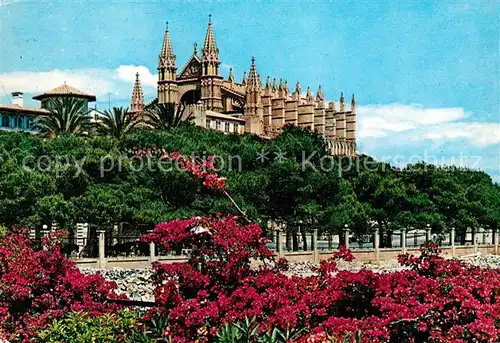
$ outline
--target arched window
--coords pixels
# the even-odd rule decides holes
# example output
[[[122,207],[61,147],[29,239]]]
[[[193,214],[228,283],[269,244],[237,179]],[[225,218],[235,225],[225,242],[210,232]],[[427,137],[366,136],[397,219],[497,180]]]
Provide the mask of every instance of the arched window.
[[[10,117],[6,115],[3,115],[2,118],[2,126],[5,127],[10,127]]]
[[[21,116],[17,116],[15,119],[15,127],[18,128],[22,128],[23,126],[23,117]]]

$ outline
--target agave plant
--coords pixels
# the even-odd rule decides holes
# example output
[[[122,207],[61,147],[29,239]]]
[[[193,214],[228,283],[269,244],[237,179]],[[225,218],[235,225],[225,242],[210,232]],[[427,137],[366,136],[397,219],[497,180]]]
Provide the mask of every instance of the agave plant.
[[[101,115],[97,124],[97,132],[106,136],[114,137],[118,140],[122,140],[123,137],[128,133],[134,130],[138,124],[138,120],[128,112],[128,108],[118,107],[113,107],[112,111],[107,110]]]
[[[86,109],[85,101],[77,98],[65,98],[57,98],[50,101],[47,108],[50,112],[50,114],[38,117],[35,123],[34,127],[38,129],[43,134],[51,136],[56,136],[63,133],[69,133],[79,135],[88,132],[91,121],[91,117]]]
[[[174,103],[164,103],[160,104],[154,104],[147,108],[146,109],[144,115],[144,121],[146,125],[154,129],[161,130],[168,130],[174,127],[178,127],[180,125],[185,121],[189,121],[191,119],[191,115],[184,117],[185,106],[181,104],[177,105]]]

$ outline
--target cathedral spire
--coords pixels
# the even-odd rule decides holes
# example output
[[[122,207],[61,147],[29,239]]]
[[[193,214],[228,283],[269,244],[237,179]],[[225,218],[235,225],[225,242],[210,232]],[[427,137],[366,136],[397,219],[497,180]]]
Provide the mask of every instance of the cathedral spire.
[[[217,48],[213,30],[211,19],[211,15],[209,15],[209,21],[205,38],[204,46],[202,50],[202,60],[205,61],[217,63],[219,62],[219,51]]]
[[[288,83],[286,79],[285,81],[284,86],[284,93],[285,97],[288,97],[289,91]]]
[[[165,63],[171,62],[173,59],[174,65],[175,63],[175,55],[174,55],[170,37],[170,35],[168,27],[168,20],[166,23],[166,29],[163,42],[162,49],[160,55],[160,64]]]
[[[232,68],[230,68],[229,72],[228,81],[232,83],[236,82],[234,80],[234,76]]]
[[[344,96],[343,92],[341,92],[339,110],[340,112],[344,112],[345,111]]]
[[[176,57],[173,51],[168,26],[168,22],[166,22],[166,28],[162,48],[159,57],[158,72],[159,70],[159,81],[175,81],[176,71]]]
[[[244,112],[244,117],[247,121],[245,124],[246,131],[260,135],[264,132],[263,121],[262,87],[260,76],[257,72],[254,57],[252,57],[248,80],[245,91],[246,90]]]
[[[142,112],[144,109],[144,102],[143,93],[139,77],[139,73],[137,71],[133,90],[132,95],[131,101],[130,112],[135,113]]]
[[[219,73],[219,68],[220,64],[219,57],[219,51],[217,48],[211,19],[211,15],[209,15],[209,20],[202,53],[201,66],[202,69],[201,76],[204,79],[201,84],[201,99],[206,109],[221,113],[223,109],[221,89],[222,82],[220,82],[223,78]]]
[[[352,95],[351,104],[351,111],[352,113],[356,113],[356,102],[354,94]]]
[[[253,58],[252,56],[252,61],[249,73],[247,90],[249,86],[256,90],[261,88],[259,77],[256,71],[255,60],[254,56]]]

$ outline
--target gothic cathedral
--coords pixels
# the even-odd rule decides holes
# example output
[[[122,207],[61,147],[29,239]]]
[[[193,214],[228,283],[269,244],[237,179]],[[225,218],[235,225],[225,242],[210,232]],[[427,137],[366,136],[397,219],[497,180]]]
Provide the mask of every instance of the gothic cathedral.
[[[242,81],[236,83],[232,68],[226,81],[220,74],[219,50],[216,44],[212,22],[209,21],[203,48],[199,57],[196,44],[192,55],[179,73],[177,73],[176,58],[171,44],[170,33],[167,26],[161,51],[159,56],[158,69],[157,96],[151,103],[168,103],[183,104],[197,125],[222,131],[238,133],[250,133],[265,137],[275,137],[284,125],[294,125],[308,128],[323,135],[331,154],[352,156],[356,154],[356,102],[353,94],[350,110],[346,110],[343,93],[341,93],[339,104],[330,101],[326,106],[323,92],[320,85],[314,97],[308,87],[304,96],[299,83],[296,84],[294,92],[290,93],[287,81],[266,78],[264,88],[256,68],[255,60],[252,56],[249,73],[244,73]],[[141,113],[145,107],[138,73],[132,94],[131,113]]]

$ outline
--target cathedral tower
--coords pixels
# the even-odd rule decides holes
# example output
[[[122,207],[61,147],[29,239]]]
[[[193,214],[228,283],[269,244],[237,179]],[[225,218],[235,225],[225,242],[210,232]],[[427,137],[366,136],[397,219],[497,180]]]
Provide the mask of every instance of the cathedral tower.
[[[202,51],[202,62],[201,85],[201,99],[206,109],[221,112],[223,109],[221,92],[222,78],[219,74],[219,67],[220,63],[219,56],[219,51],[216,45],[211,19],[209,15],[209,21],[204,44]]]
[[[244,117],[246,120],[245,131],[255,134],[260,135],[264,134],[263,106],[262,101],[262,87],[260,78],[256,71],[255,59],[253,56],[249,74],[249,75],[246,87],[244,113]]]
[[[158,73],[158,103],[178,103],[177,95],[178,91],[178,87],[176,83],[176,58],[172,48],[168,26],[168,21],[167,24],[163,44],[161,52],[159,56]]]

